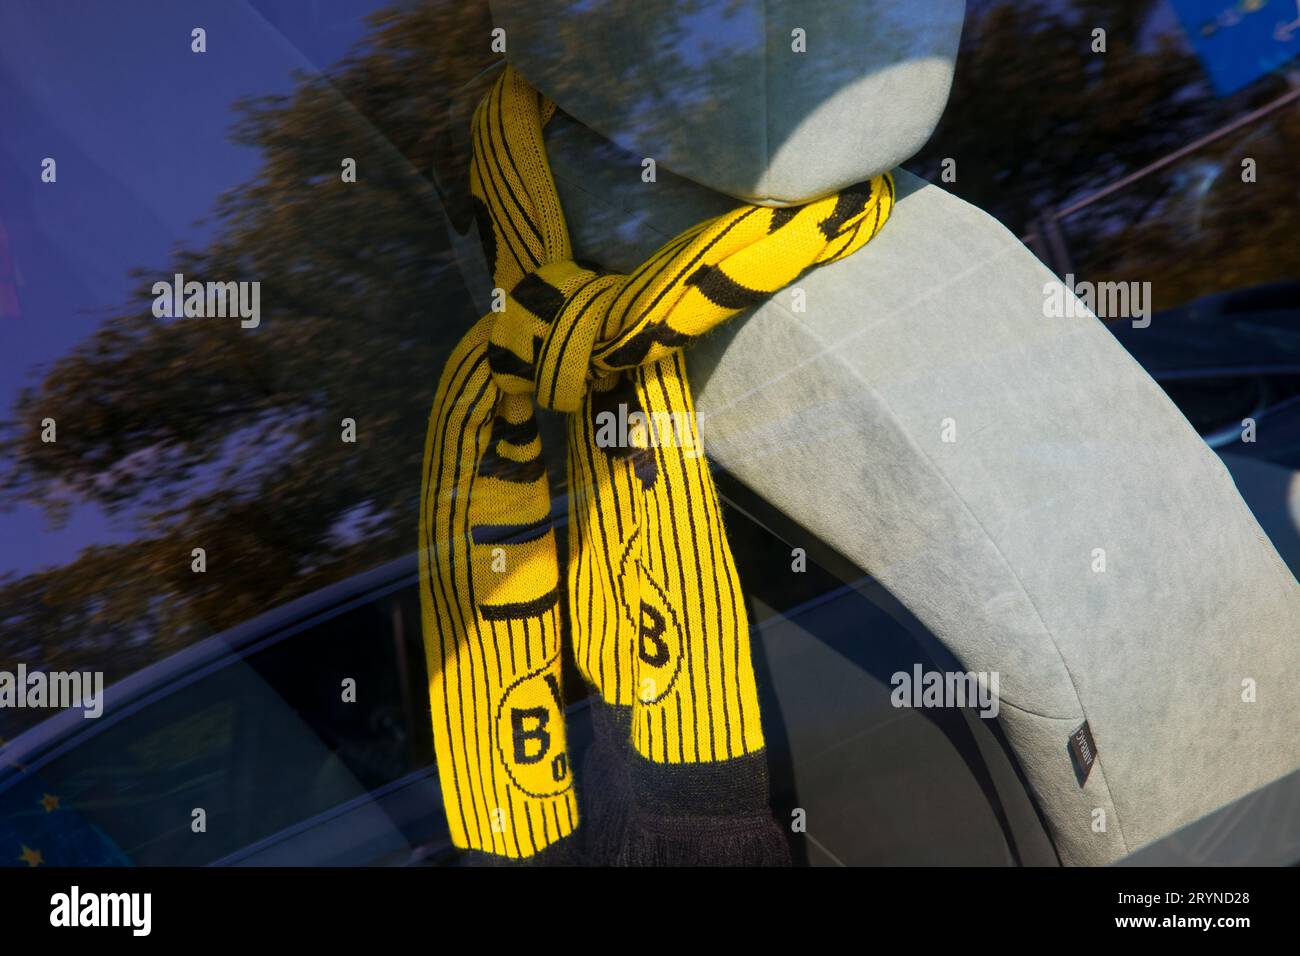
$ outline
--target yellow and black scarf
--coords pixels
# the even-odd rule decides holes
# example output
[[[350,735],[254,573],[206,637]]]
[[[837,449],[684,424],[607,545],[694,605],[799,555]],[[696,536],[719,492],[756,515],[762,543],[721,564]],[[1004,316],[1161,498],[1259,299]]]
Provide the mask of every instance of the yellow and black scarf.
[[[796,208],[743,207],[695,226],[669,241],[629,275],[572,260],[569,234],[546,156],[542,130],[557,108],[508,66],[474,114],[471,186],[501,308],[481,318],[454,350],[437,389],[425,449],[420,535],[422,604],[436,759],[454,844],[509,858],[531,858],[575,832],[579,818],[561,694],[561,642],[569,640],[579,671],[618,717],[613,723],[638,766],[665,771],[663,794],[684,793],[725,823],[728,770],[762,762],[764,745],[744,603],[713,483],[701,448],[681,349],[715,325],[763,301],[809,268],[848,256],[872,238],[888,218],[895,194],[888,174]],[[533,403],[568,415],[568,582],[562,586],[550,492]]]

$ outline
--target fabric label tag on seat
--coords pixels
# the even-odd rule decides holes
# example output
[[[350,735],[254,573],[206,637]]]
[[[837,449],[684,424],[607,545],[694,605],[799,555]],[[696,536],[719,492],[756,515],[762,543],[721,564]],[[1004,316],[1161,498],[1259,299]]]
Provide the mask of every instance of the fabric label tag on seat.
[[[1069,749],[1074,760],[1076,775],[1080,786],[1084,785],[1097,755],[1097,750],[1089,724],[1086,720],[1083,724],[1069,736]]]

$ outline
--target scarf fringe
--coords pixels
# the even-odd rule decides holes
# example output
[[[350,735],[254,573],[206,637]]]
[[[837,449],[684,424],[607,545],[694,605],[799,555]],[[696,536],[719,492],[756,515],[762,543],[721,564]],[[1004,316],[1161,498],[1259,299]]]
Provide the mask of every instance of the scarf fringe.
[[[770,813],[755,813],[741,816],[717,817],[666,817],[635,814],[630,823],[617,865],[642,867],[703,866],[726,867],[783,867],[791,865],[790,851],[782,830]]]
[[[594,739],[584,757],[580,779],[584,821],[578,832],[584,836],[583,855],[586,866],[659,866],[778,867],[791,865],[790,849],[783,830],[767,808],[724,814],[674,814],[650,809],[638,797],[631,779],[632,762],[637,759],[627,739],[624,715],[602,703],[593,704]],[[690,773],[689,764],[676,768]]]
[[[617,742],[598,735],[583,759],[581,798],[584,816],[583,823],[577,832],[583,836],[583,855],[587,866],[617,866],[627,838],[631,816],[631,790],[626,757],[619,754]]]
[[[471,849],[461,849],[457,864],[469,868],[560,867],[574,867],[583,865],[584,861],[575,836],[569,836],[530,856],[520,857],[509,857],[493,853]]]

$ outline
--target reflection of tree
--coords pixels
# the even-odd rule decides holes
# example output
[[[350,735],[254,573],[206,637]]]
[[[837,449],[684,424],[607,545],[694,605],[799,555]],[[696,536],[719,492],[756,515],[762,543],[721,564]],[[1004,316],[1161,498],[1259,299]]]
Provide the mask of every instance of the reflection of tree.
[[[1168,37],[1137,44],[1157,0],[1074,0],[1065,4],[1040,0],[983,0],[969,5],[950,103],[935,137],[909,166],[937,182],[942,158],[957,158],[958,179],[943,186],[991,213],[1020,235],[1032,230],[1034,217],[1046,206],[1059,207],[1082,197],[1184,145],[1232,117],[1281,94],[1282,80],[1264,81],[1223,102],[1212,97],[1196,58]],[[1258,183],[1246,186],[1240,180],[1241,136],[1204,151],[1195,160],[1217,165],[1216,190],[1202,199],[1194,183],[1182,184],[1187,164],[1168,175],[1153,175],[1068,218],[1065,230],[1080,278],[1152,281],[1156,307],[1166,307],[1207,293],[1296,275],[1297,192],[1293,178],[1284,173],[1300,139],[1294,111],[1275,115],[1271,134],[1249,147],[1263,171]],[[1094,27],[1107,29],[1108,53],[1098,56],[1089,49]]]
[[[449,255],[446,232],[427,173],[447,151],[448,97],[492,61],[486,8],[456,3],[378,14],[366,44],[327,76],[300,76],[294,93],[240,104],[235,140],[261,150],[266,161],[256,179],[220,198],[217,238],[203,250],[184,250],[169,267],[140,273],[141,297],[22,392],[2,435],[0,493],[6,503],[35,502],[57,521],[69,501],[88,500],[137,524],[142,536],[129,543],[90,548],[68,565],[0,582],[0,660],[61,669],[95,667],[117,677],[207,633],[220,630],[303,593],[412,550],[426,418],[443,352],[474,317]],[[151,316],[151,284],[178,271],[190,278],[261,281],[262,325],[251,331],[223,318],[159,320]],[[58,422],[58,443],[42,443],[40,421],[48,415]],[[197,546],[207,550],[207,573],[192,573],[190,553]],[[357,183],[339,180],[343,157],[357,160]],[[343,418],[357,420],[357,443],[340,440]]]
[[[1013,230],[1025,232],[1040,208],[1086,194],[1193,138],[1190,129],[1203,113],[1202,99],[1179,99],[1176,94],[1198,81],[1199,68],[1192,57],[1163,40],[1153,49],[1136,50],[1135,41],[1157,0],[1078,0],[1065,4],[1036,0],[970,4],[949,105],[934,138],[911,166],[934,174],[942,157],[957,157],[958,179],[945,187],[997,216]],[[1107,30],[1107,54],[1091,53],[1091,31],[1097,26]]]
[[[1280,110],[1267,121],[1224,138],[1169,170],[1153,176],[1145,191],[1155,197],[1148,213],[1102,241],[1080,245],[1080,272],[1092,278],[1151,281],[1155,309],[1167,308],[1211,293],[1300,277],[1300,189],[1291,172],[1300,153],[1300,113],[1293,107]],[[1242,158],[1255,160],[1257,181],[1242,182]],[[1067,226],[1072,241],[1078,231],[1068,219]]]

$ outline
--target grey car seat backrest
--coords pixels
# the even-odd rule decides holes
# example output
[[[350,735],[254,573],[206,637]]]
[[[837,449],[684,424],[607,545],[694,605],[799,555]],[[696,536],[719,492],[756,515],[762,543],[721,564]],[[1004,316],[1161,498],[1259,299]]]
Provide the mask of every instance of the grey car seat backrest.
[[[1000,720],[1066,863],[1107,863],[1300,766],[1300,588],[1242,501],[1226,469],[1162,392],[1095,317],[1045,318],[1043,298],[1056,279],[998,221],[898,169],[899,202],[883,233],[849,259],[816,270],[688,352],[703,440],[718,464],[887,587],[970,671],[999,674]],[[804,199],[892,167],[918,149],[943,109],[962,7],[948,0],[821,3],[722,2],[689,7],[663,0],[576,5],[562,25],[555,4],[496,0],[493,14],[508,33],[508,57],[565,111],[547,129],[548,150],[578,255],[628,270],[676,232],[734,205],[735,199]],[[1069,742],[1086,721],[1096,751],[1085,778]],[[681,76],[683,51],[706,46],[713,68]],[[731,59],[721,17],[743,24]],[[647,120],[645,105],[672,101],[674,116]],[[641,177],[645,157],[658,158],[655,182]],[[795,29],[805,30],[807,53],[790,48]]]

